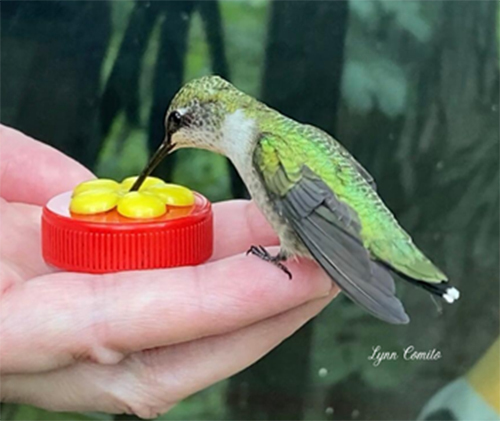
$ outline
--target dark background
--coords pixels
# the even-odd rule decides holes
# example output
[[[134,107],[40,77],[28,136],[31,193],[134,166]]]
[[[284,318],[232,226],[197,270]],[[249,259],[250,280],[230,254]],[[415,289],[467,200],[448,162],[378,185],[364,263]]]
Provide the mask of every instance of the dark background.
[[[236,376],[184,401],[161,419],[338,419],[413,420],[430,397],[439,389],[466,372],[499,335],[499,108],[498,3],[494,1],[283,1],[249,0],[245,1],[1,1],[1,121],[58,148],[95,171],[97,175],[119,179],[139,172],[163,136],[163,115],[172,97],[185,80],[215,72],[294,119],[316,125],[335,135],[375,177],[381,195],[419,246],[439,264],[463,293],[459,302],[439,312],[427,294],[401,284],[398,290],[412,319],[410,326],[390,326],[371,317],[341,298],[260,362]],[[176,152],[156,173],[200,191],[214,201],[247,195],[243,185],[225,159],[200,150]],[[444,357],[436,362],[389,361],[375,368],[367,358],[377,344],[387,351],[399,351],[410,344],[423,351],[438,349]],[[84,415],[50,413],[26,406],[7,408],[4,412],[5,419],[90,419]]]

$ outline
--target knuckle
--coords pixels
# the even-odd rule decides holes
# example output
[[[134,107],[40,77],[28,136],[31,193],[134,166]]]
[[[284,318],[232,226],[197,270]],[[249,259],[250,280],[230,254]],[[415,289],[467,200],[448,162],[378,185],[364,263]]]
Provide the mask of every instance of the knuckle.
[[[129,408],[132,414],[142,419],[154,419],[164,414],[170,410],[173,405],[151,405],[142,403]]]
[[[121,389],[122,391],[119,397],[120,403],[119,407],[125,412],[136,416],[143,419],[150,419],[155,418],[167,412],[176,404],[176,400],[169,399],[169,388],[165,381],[158,373],[158,367],[155,363],[155,349],[147,351],[148,356],[146,359],[143,351],[140,356],[131,355],[126,361],[128,372],[133,374],[127,386]]]
[[[77,361],[88,361],[94,363],[105,365],[111,365],[116,364],[123,360],[125,354],[112,345],[112,341],[111,324],[108,315],[115,299],[113,286],[117,279],[113,277],[93,277],[95,278],[84,280],[90,290],[88,305],[84,305],[82,310],[85,312],[82,316],[86,321],[82,327],[82,332],[79,343],[73,353],[73,358]]]
[[[140,406],[136,408],[131,407],[129,411],[125,412],[130,415],[134,415],[139,418],[142,419],[155,419],[166,412],[168,411],[159,411],[157,408],[153,407],[144,406]]]

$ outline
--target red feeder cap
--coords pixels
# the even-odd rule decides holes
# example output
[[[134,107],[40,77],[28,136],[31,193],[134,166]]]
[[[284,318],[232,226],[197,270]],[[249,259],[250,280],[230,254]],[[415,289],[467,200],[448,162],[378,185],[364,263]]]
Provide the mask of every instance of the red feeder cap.
[[[46,262],[63,270],[92,273],[99,273],[193,265],[202,263],[209,259],[213,251],[213,216],[210,202],[200,194],[195,193],[195,203],[191,208],[182,210],[176,209],[162,217],[145,220],[137,220],[114,216],[109,218],[104,214],[91,217],[81,217],[70,214],[69,207],[71,191],[52,198],[43,209],[42,220],[42,253]]]

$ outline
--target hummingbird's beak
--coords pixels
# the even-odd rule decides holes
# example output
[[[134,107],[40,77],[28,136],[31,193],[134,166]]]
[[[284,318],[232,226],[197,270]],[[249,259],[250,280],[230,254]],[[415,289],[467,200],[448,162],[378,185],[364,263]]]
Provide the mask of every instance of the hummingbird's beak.
[[[166,137],[154,154],[129,191],[137,191],[143,183],[144,181],[153,171],[159,164],[169,153],[175,146],[172,142],[172,133],[167,133]]]

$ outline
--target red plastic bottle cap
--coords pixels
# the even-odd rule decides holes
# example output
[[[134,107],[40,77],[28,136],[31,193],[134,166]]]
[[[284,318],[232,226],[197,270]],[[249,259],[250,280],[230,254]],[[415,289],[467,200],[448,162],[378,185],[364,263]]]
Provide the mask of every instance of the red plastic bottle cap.
[[[93,273],[99,273],[145,269],[162,268],[200,264],[209,259],[213,251],[213,216],[210,202],[200,194],[195,193],[195,203],[192,207],[170,209],[163,217],[141,220],[124,218],[115,211],[89,216],[71,214],[69,208],[72,192],[66,192],[51,199],[43,209],[42,220],[42,253],[46,262],[63,270]]]

